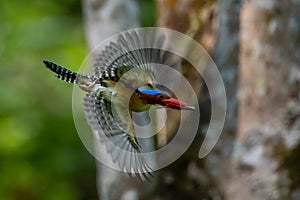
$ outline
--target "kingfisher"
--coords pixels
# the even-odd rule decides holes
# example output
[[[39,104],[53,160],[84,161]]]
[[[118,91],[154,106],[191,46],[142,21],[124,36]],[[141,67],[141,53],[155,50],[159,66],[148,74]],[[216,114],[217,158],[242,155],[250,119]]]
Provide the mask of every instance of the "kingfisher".
[[[169,108],[179,110],[196,110],[193,106],[179,100],[167,91],[155,84],[155,68],[152,63],[165,64],[171,66],[179,63],[171,61],[172,53],[156,48],[144,48],[142,43],[146,40],[141,39],[135,31],[130,33],[126,32],[118,37],[117,41],[111,42],[95,57],[93,67],[93,75],[82,74],[75,72],[49,61],[43,61],[46,67],[57,75],[55,76],[64,81],[78,85],[82,90],[86,92],[83,101],[83,105],[87,121],[91,128],[99,134],[100,140],[104,141],[107,151],[111,156],[112,160],[116,163],[130,175],[135,175],[142,180],[151,176],[152,168],[145,157],[139,154],[142,147],[139,143],[132,121],[132,112],[143,112],[149,110],[153,105],[157,108]],[[126,152],[130,152],[130,158],[126,157]],[[165,38],[161,38],[155,41],[162,42]],[[113,145],[108,145],[107,139],[111,141]],[[121,149],[126,151],[119,151]]]

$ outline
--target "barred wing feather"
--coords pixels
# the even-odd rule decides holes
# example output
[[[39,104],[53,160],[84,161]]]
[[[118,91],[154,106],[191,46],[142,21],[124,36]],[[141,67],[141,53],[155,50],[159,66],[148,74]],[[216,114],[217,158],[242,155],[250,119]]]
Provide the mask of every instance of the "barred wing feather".
[[[87,120],[92,129],[98,133],[100,137],[100,141],[105,144],[107,152],[111,155],[113,162],[116,163],[121,170],[125,170],[127,172],[131,175],[137,176],[141,180],[149,179],[151,175],[151,168],[149,163],[147,163],[147,159],[140,153],[140,147],[135,144],[132,140],[129,134],[123,131],[125,129],[126,125],[115,116],[114,117],[111,115],[112,111],[111,112],[110,102],[107,102],[102,96],[98,97],[92,94],[86,94],[84,101],[84,108]]]

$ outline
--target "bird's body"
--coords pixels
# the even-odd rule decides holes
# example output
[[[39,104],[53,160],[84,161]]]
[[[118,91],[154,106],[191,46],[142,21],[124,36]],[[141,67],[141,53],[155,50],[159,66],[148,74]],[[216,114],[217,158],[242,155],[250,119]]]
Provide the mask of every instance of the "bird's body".
[[[176,109],[194,109],[192,107],[171,97],[167,93],[156,88],[155,83],[155,71],[149,63],[158,63],[172,65],[168,59],[170,57],[168,52],[163,52],[159,49],[153,49],[149,48],[143,49],[133,47],[132,42],[139,48],[139,42],[133,42],[139,40],[137,35],[135,33],[120,36],[117,42],[113,42],[102,51],[95,60],[94,68],[94,74],[90,76],[76,73],[66,69],[49,61],[44,61],[47,68],[56,73],[57,77],[67,82],[74,83],[87,93],[84,98],[84,107],[87,120],[92,129],[100,135],[100,139],[105,142],[107,138],[117,147],[107,146],[107,151],[111,154],[113,161],[119,164],[119,167],[129,173],[137,174],[140,177],[147,177],[147,174],[151,172],[151,167],[147,162],[143,156],[139,155],[140,149],[132,121],[132,112],[142,112],[147,110],[153,105],[157,105],[161,107],[168,107]],[[122,149],[130,153],[131,159],[124,159],[127,157],[118,148]],[[104,131],[104,135],[100,132]]]

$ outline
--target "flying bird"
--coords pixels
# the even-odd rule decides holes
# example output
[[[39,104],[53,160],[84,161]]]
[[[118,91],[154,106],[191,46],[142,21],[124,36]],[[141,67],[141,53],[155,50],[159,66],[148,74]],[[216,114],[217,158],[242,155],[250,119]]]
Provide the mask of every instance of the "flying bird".
[[[140,154],[142,147],[139,143],[132,121],[132,112],[146,112],[152,105],[158,108],[168,108],[180,110],[194,110],[195,108],[175,98],[167,91],[164,90],[155,83],[156,70],[152,63],[164,64],[173,67],[179,63],[175,61],[171,52],[157,48],[151,48],[153,43],[164,45],[165,39],[164,37],[157,38],[153,36],[146,37],[140,36],[136,31],[122,33],[115,42],[111,42],[94,58],[93,71],[92,75],[79,74],[54,63],[49,61],[43,61],[46,67],[56,74],[56,77],[64,81],[78,85],[86,93],[83,101],[83,105],[87,121],[93,131],[97,132],[101,141],[106,145],[107,152],[111,155],[112,160],[121,168],[131,175],[135,175],[142,180],[148,179],[152,171],[152,166],[143,155]]]

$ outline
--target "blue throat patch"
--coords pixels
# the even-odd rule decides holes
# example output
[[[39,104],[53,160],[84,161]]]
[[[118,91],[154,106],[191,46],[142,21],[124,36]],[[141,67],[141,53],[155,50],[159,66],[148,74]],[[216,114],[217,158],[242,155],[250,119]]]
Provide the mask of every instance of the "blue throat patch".
[[[150,95],[154,95],[154,96],[159,94],[162,92],[159,90],[150,90],[142,89],[138,91],[141,91],[139,92]]]

